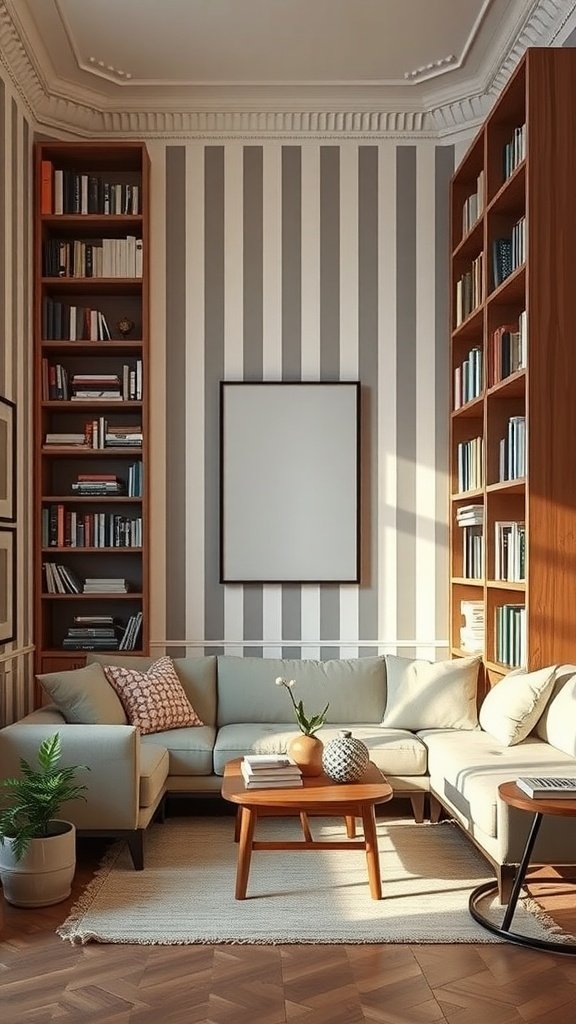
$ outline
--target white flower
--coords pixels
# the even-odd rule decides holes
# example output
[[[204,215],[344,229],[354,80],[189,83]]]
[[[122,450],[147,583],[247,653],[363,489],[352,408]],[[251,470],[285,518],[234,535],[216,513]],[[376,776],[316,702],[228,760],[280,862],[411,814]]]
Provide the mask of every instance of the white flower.
[[[285,680],[281,677],[277,677],[275,680],[275,685],[280,686],[285,684]]]
[[[296,681],[293,679],[292,679],[287,682],[287,686],[291,688],[295,686]]]

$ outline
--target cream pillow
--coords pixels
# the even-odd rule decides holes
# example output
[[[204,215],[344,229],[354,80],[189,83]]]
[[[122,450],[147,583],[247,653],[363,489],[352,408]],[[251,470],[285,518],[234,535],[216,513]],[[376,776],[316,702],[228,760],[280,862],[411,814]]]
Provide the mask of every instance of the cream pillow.
[[[478,725],[476,698],[480,657],[462,658],[434,663],[424,660],[416,660],[386,655],[387,689],[387,703],[381,726],[416,731],[424,729],[443,728],[475,729]]]
[[[68,723],[80,724],[127,725],[127,718],[119,698],[107,680],[101,664],[90,664],[82,668],[39,675],[36,677],[46,692],[58,707]]]
[[[506,676],[490,690],[484,699],[480,711],[479,719],[482,729],[506,746],[515,745],[527,737],[544,711],[548,699],[553,689],[556,667],[552,666],[532,672],[515,672]]]
[[[563,665],[557,669],[551,696],[547,703],[544,711],[537,724],[536,731],[538,737],[547,742],[557,749],[576,758],[576,667],[572,665]]]

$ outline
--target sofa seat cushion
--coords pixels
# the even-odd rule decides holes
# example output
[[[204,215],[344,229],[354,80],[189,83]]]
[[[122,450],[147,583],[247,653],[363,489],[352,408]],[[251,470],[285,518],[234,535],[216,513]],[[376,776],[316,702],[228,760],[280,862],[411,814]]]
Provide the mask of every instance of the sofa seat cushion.
[[[302,659],[276,659],[252,657],[218,656],[218,724],[222,726],[245,722],[280,723],[288,728],[295,723],[293,706],[284,688],[274,685],[277,677],[295,681],[293,692],[296,701],[302,700],[308,716],[318,713],[329,703],[328,722],[342,726],[366,722],[378,723],[382,720],[386,699],[386,673],[384,657],[367,657],[321,661]]]
[[[163,747],[141,744],[140,749],[139,807],[151,807],[157,802],[159,793],[162,791],[168,775],[169,763],[168,751]]]
[[[141,737],[141,748],[152,746],[161,746],[167,749],[169,760],[169,776],[201,776],[213,774],[213,759],[212,755],[215,739],[216,729],[212,726],[195,727],[181,728],[152,734]]]
[[[365,743],[369,750],[371,759],[385,774],[398,775],[421,775],[427,772],[427,753],[425,745],[413,734],[399,730],[388,730],[376,725],[349,725],[354,737]],[[284,753],[291,738],[300,734],[296,727],[286,728],[277,724],[255,723],[247,723],[224,726],[219,730],[214,751],[214,772],[222,776],[226,762],[250,753]],[[318,735],[325,744],[339,735],[339,728],[324,727]]]
[[[513,746],[504,746],[483,730],[465,732],[442,730],[428,730],[418,733],[428,748],[428,763],[431,790],[455,806],[471,826],[477,825],[485,834],[495,838],[497,834],[497,819],[498,785],[503,782],[513,781],[520,775],[564,775],[573,773],[574,759],[552,748],[533,734],[523,741]]]

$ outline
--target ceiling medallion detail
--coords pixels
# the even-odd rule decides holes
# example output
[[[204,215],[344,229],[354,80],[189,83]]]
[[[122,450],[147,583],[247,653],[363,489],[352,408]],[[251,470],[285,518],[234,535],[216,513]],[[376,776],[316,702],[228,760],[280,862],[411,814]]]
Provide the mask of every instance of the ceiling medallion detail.
[[[427,77],[431,77],[431,75],[436,73],[443,68],[457,63],[457,57],[453,54],[452,54],[436,60],[411,71],[403,73],[406,80],[413,81]]]

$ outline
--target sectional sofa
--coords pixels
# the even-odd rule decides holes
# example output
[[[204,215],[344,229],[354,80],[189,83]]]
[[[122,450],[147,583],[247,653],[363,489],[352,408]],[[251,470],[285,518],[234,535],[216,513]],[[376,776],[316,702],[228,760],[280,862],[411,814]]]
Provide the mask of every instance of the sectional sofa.
[[[442,808],[454,817],[494,867],[503,901],[524,846],[531,817],[505,805],[498,797],[497,785],[523,774],[576,774],[576,665],[545,669],[538,673],[511,673],[492,690],[477,713],[477,694],[480,660],[475,658],[433,663],[389,656],[326,661],[220,657],[176,658],[173,664],[184,691],[203,724],[142,735],[127,720],[123,706],[108,683],[102,665],[111,663],[146,673],[153,659],[118,655],[90,656],[86,668],[39,677],[53,702],[0,731],[0,777],[17,773],[20,756],[34,758],[40,739],[59,731],[66,761],[90,766],[87,801],[71,803],[65,814],[83,834],[126,836],[136,868],[144,866],[144,830],[163,806],[165,794],[217,795],[226,762],[249,752],[282,752],[298,730],[287,692],[274,684],[277,676],[295,680],[294,692],[311,714],[329,704],[327,723],[319,735],[326,743],[346,726],[368,746],[372,760],[390,780],[395,795],[410,798],[416,821],[423,821],[426,798],[436,819]],[[576,864],[576,820],[545,818],[534,857],[539,863]]]

